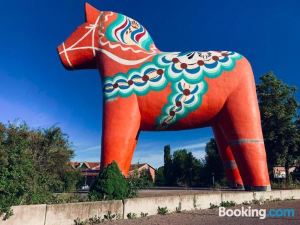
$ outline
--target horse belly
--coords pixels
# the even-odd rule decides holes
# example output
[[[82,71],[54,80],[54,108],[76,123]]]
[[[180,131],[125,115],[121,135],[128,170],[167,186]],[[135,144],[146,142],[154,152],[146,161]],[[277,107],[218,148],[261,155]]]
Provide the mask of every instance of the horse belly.
[[[204,94],[202,101],[198,108],[191,112],[185,117],[181,119],[176,123],[167,130],[176,130],[189,129],[207,127],[211,125],[218,114],[222,109],[225,103],[228,96],[228,95],[229,94],[225,93],[216,92],[217,86],[211,88],[209,88],[206,94]]]
[[[166,105],[168,100],[168,97],[171,93],[171,89],[169,84],[166,88],[160,91],[151,91],[147,94],[143,96],[138,96],[138,102],[141,115],[141,130],[149,130],[147,131],[155,130],[157,126],[157,119],[160,115],[164,106]]]
[[[209,126],[220,111],[225,103],[228,96],[231,92],[232,88],[232,83],[229,78],[227,74],[227,78],[222,76],[216,79],[206,79],[208,86],[207,92],[203,95],[202,102],[199,107],[194,110],[190,112],[184,117],[180,119],[174,124],[173,124],[165,130],[178,130],[198,128]],[[154,91],[149,92],[146,96],[138,96],[139,105],[141,116],[141,130],[156,130],[158,126],[158,119],[162,112],[164,107],[168,102],[168,97],[171,93],[171,89],[169,84],[164,90],[158,92]]]

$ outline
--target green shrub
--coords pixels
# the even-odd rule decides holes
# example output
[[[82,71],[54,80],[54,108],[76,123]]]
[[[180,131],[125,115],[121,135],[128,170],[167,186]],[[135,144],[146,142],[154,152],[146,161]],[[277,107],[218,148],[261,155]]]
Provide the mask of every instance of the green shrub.
[[[118,166],[116,162],[113,162],[110,164],[101,171],[98,176],[94,183],[92,185],[89,194],[89,199],[92,200],[103,200],[124,199],[128,197],[129,193],[128,183],[120,171]]]
[[[210,203],[210,205],[209,209],[219,208],[218,207],[218,205],[217,205]]]
[[[74,221],[74,225],[87,225],[87,222],[89,221],[85,220],[83,222],[80,218],[76,218]]]
[[[13,213],[10,206],[22,204],[41,204],[55,201],[55,197],[51,194],[54,192],[72,188],[76,182],[76,176],[67,177],[68,181],[64,180],[65,172],[69,170],[69,166],[67,164],[73,155],[70,145],[67,138],[58,127],[53,127],[45,129],[30,129],[25,123],[21,124],[8,124],[7,126],[0,123],[0,215],[4,215],[5,220]]]
[[[168,211],[167,207],[158,207],[157,211],[159,215],[165,215],[169,212]]]
[[[233,201],[222,201],[220,204],[221,207],[232,207],[236,205],[237,204]]]
[[[128,219],[133,219],[137,218],[137,217],[136,213],[128,213],[127,216]]]
[[[129,198],[136,197],[138,192],[138,190],[147,188],[155,186],[154,185],[154,181],[153,183],[152,177],[149,170],[145,169],[144,169],[139,173],[137,169],[135,169],[133,175],[127,178],[127,182],[129,187],[129,192],[128,196]]]
[[[241,203],[243,204],[241,205],[251,205],[251,201],[245,201]]]
[[[137,193],[140,188],[140,183],[137,172],[135,171],[134,170],[134,175],[127,178],[128,190],[128,197],[131,198],[138,196],[137,195]]]
[[[252,202],[252,204],[261,204],[261,201],[257,199],[253,199]]]
[[[141,217],[147,217],[148,215],[148,213],[144,213],[142,212],[140,213]]]
[[[111,221],[118,218],[118,215],[116,214],[112,214],[111,211],[107,211],[109,212],[105,215],[104,216],[104,220]]]

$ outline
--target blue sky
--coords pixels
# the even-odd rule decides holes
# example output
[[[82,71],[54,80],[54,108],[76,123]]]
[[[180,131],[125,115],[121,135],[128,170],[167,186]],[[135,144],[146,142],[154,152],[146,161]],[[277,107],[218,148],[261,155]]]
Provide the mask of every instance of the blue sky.
[[[1,24],[0,47],[0,121],[6,123],[10,121],[25,120],[31,127],[47,127],[53,125],[58,125],[68,134],[76,154],[75,160],[88,160],[97,161],[100,157],[100,151],[102,107],[101,81],[98,72],[93,70],[67,71],[62,67],[56,52],[56,46],[66,39],[75,28],[84,22],[84,1],[78,0],[63,0],[23,1],[11,0],[1,2],[0,14]],[[298,71],[300,47],[300,1],[259,0],[245,1],[218,0],[212,1],[193,0],[187,1],[167,1],[91,0],[90,3],[100,10],[120,12],[137,20],[147,28],[157,47],[164,51],[207,50],[234,50],[246,56],[252,64],[256,79],[263,74],[271,70],[281,79],[291,85],[300,86],[299,71]],[[205,144],[212,135],[211,128],[175,132],[142,132],[134,157],[134,162],[148,162],[156,167],[163,164],[163,145],[170,144],[173,149],[187,147],[198,157],[203,156]]]

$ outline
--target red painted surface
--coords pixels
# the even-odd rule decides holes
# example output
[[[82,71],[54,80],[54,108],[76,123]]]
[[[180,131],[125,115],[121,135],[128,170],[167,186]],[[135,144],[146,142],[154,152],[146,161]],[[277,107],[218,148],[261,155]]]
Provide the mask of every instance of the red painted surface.
[[[205,78],[209,88],[203,99],[202,106],[193,111],[173,125],[167,130],[178,130],[212,126],[216,137],[221,157],[225,166],[227,161],[235,160],[237,167],[232,169],[225,169],[228,180],[235,184],[258,187],[270,185],[266,161],[266,155],[263,142],[258,140],[263,140],[254,79],[251,67],[245,57],[237,61],[234,70],[223,72],[222,76],[213,79]],[[150,91],[147,95],[141,96],[134,94],[126,98],[118,97],[112,101],[104,101],[102,147],[101,161],[106,165],[113,161],[117,162],[123,173],[127,175],[140,130],[155,130],[156,119],[161,114],[163,106],[167,103],[167,99],[171,91],[169,84],[165,89],[158,91]],[[99,11],[86,3],[86,15],[87,21],[76,29],[76,30],[58,49],[62,63],[68,69],[99,69],[102,79],[113,76],[118,73],[126,73],[131,69],[140,67],[144,62],[133,65],[125,65],[117,60],[112,59],[104,52],[106,51],[121,58],[128,60],[140,60],[150,55],[146,52],[135,53],[134,50],[143,50],[137,45],[130,45],[131,51],[125,51],[121,49],[129,46],[119,42],[117,48],[110,45],[100,45],[99,40],[99,29],[105,29],[116,19],[117,14],[105,11],[103,15],[110,15],[107,20],[105,16],[101,17]],[[152,48],[155,52],[161,53],[153,44]],[[149,62],[153,60],[154,55],[147,58]],[[110,41],[104,37],[103,41]]]

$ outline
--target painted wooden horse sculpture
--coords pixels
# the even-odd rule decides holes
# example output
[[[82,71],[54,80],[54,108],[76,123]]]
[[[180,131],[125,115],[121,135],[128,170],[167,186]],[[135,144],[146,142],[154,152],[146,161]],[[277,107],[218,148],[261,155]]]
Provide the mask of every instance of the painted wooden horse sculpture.
[[[101,160],[104,166],[115,160],[123,173],[127,176],[140,130],[178,130],[212,126],[218,144],[219,152],[225,168],[228,181],[235,187],[243,187],[247,190],[268,190],[270,186],[267,164],[254,79],[251,67],[246,58],[236,52],[228,51],[220,51],[162,52],[156,48],[149,34],[144,27],[135,20],[121,14],[108,11],[99,11],[86,3],[86,22],[78,27],[70,37],[58,47],[60,57],[66,69],[95,69],[99,68],[103,82],[104,104]]]

